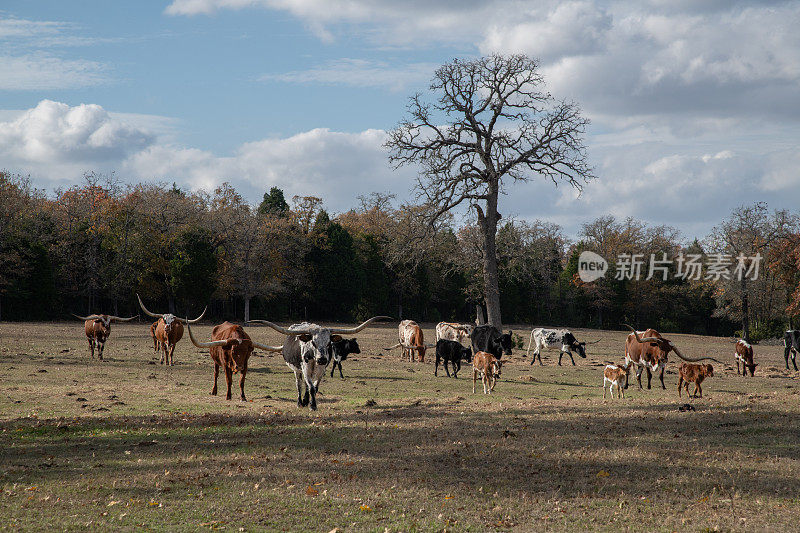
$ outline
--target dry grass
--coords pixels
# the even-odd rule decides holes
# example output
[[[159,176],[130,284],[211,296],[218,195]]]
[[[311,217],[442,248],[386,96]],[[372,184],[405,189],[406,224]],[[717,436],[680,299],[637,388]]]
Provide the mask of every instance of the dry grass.
[[[224,401],[224,378],[218,398],[209,396],[212,370],[208,357],[184,340],[178,345],[173,369],[156,364],[146,324],[114,325],[103,363],[89,361],[82,324],[2,324],[0,428],[0,529],[128,529],[145,528],[195,531],[199,528],[238,530],[372,531],[599,530],[795,530],[800,509],[800,421],[800,381],[796,373],[783,371],[782,347],[756,346],[756,378],[735,376],[729,339],[681,335],[670,336],[687,356],[709,355],[727,362],[703,386],[705,398],[693,401],[695,412],[679,412],[674,360],[665,379],[668,389],[639,390],[633,383],[624,400],[602,400],[602,367],[605,361],[622,361],[623,332],[575,331],[580,340],[601,340],[577,366],[555,366],[556,353],[544,354],[546,367],[530,366],[517,350],[491,397],[471,393],[471,366],[464,366],[458,380],[433,376],[432,352],[425,364],[401,362],[397,350],[388,354],[381,348],[395,342],[395,326],[375,328],[358,335],[363,353],[345,361],[345,381],[327,376],[321,387],[320,408],[316,413],[295,407],[294,380],[279,355],[252,358],[245,388],[250,402]],[[278,345],[282,339],[267,328],[248,328],[257,340]],[[211,327],[199,327],[198,334],[207,338]],[[426,325],[425,334],[433,339],[432,325]]]

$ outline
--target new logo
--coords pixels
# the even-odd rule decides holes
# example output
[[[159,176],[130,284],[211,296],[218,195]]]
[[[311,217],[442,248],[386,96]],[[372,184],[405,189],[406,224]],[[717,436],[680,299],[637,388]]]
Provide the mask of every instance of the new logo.
[[[581,280],[586,283],[595,281],[603,277],[608,269],[608,262],[601,256],[591,251],[584,251],[579,255],[578,266],[578,273]]]

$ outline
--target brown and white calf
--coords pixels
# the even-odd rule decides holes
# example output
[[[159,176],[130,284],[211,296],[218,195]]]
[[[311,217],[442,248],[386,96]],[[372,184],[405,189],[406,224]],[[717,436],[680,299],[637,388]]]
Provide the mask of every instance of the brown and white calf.
[[[740,361],[741,363],[741,372],[742,376],[746,376],[746,370],[749,369],[751,377],[754,376],[755,367],[759,365],[754,363],[754,354],[752,345],[741,339],[736,341],[735,350],[735,354],[734,352],[737,368],[737,374],[739,373],[740,367]]]
[[[111,315],[100,315],[94,314],[86,317],[82,317],[77,315],[72,315],[81,320],[84,320],[85,332],[89,344],[91,357],[93,360],[95,349],[97,347],[99,360],[103,361],[103,355],[104,345],[110,334],[112,322],[128,322],[138,317],[138,315],[128,318],[122,318]]]
[[[161,344],[156,335],[156,331],[159,321],[157,321],[151,324],[150,331],[151,337],[153,341],[154,345],[154,353],[158,353],[161,347]]]
[[[489,353],[480,351],[473,357],[473,393],[476,393],[475,386],[479,375],[483,384],[484,394],[491,394],[495,387],[498,378],[501,376],[502,362]]]
[[[624,398],[624,388],[626,387],[629,374],[629,366],[625,366],[617,364],[610,364],[605,366],[604,371],[603,396],[604,400],[606,397],[606,385],[613,400],[613,387],[616,386],[618,391],[618,395],[620,398]]]
[[[398,329],[399,343],[384,349],[391,350],[398,347],[402,347],[402,355],[403,359],[408,353],[410,363],[414,361],[414,352],[417,352],[420,362],[424,362],[425,353],[427,348],[424,342],[424,336],[421,328],[414,320],[404,320],[399,323]]]
[[[681,395],[681,389],[684,385],[688,396],[689,381],[695,383],[695,390],[691,397],[697,397],[698,393],[700,398],[702,398],[702,391],[701,384],[705,378],[714,376],[712,364],[701,365],[697,364],[682,363],[679,369],[679,381],[678,386],[679,398]]]
[[[474,328],[474,326],[467,324],[440,322],[436,327],[436,338],[437,342],[442,339],[455,341],[463,344],[467,344],[471,342],[470,334]]]

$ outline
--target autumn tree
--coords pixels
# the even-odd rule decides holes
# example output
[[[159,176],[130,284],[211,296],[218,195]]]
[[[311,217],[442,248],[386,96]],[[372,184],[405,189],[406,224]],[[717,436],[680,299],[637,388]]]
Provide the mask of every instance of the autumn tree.
[[[475,210],[483,242],[484,255],[483,259],[484,295],[489,323],[501,327],[501,318],[496,241],[497,226],[501,216],[498,210],[499,195],[512,183],[542,177],[555,183],[566,182],[579,190],[584,180],[593,177],[587,160],[583,138],[588,121],[575,103],[557,100],[543,89],[544,82],[538,62],[523,55],[491,55],[470,61],[456,60],[437,69],[430,86],[436,100],[426,101],[420,93],[411,97],[407,116],[389,135],[386,146],[390,152],[390,161],[394,166],[415,165],[419,166],[418,189],[421,200],[432,207],[430,216],[434,219],[463,205]]]
[[[720,295],[729,302],[734,298],[739,301],[737,306],[720,305],[719,312],[725,312],[740,319],[742,327],[742,338],[749,342],[751,333],[750,328],[750,299],[751,285],[756,284],[755,270],[758,266],[760,278],[765,274],[763,262],[770,248],[788,237],[797,224],[796,218],[787,211],[779,209],[770,214],[767,204],[763,202],[758,202],[752,205],[744,205],[739,207],[719,225],[714,228],[708,240],[715,252],[728,256],[734,265],[729,276],[719,278]]]

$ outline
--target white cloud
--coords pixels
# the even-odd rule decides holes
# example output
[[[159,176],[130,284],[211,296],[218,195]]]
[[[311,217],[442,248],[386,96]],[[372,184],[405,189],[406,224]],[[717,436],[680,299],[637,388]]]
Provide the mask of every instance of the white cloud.
[[[195,149],[156,145],[139,152],[126,161],[122,168],[125,174],[148,179],[176,180],[195,189],[211,189],[225,181],[231,182],[254,202],[273,185],[282,188],[288,197],[295,195],[315,195],[324,199],[326,207],[335,211],[344,211],[354,206],[356,196],[375,191],[391,191],[405,196],[409,188],[411,175],[407,172],[395,173],[389,166],[382,145],[386,137],[383,130],[368,130],[356,133],[342,133],[319,128],[285,138],[266,139],[243,144],[232,156],[219,157],[209,152]]]
[[[74,107],[44,99],[35,108],[25,111],[12,120],[0,123],[0,154],[5,168],[25,173],[34,173],[48,179],[62,179],[65,173],[72,172],[81,173],[86,170],[103,169],[117,164],[129,155],[144,148],[153,142],[154,136],[146,130],[119,119],[113,118],[99,105],[79,105]]]
[[[432,78],[434,71],[439,65],[431,63],[415,63],[394,67],[385,62],[370,61],[358,59],[345,58],[327,62],[326,64],[308,69],[276,74],[266,74],[260,77],[260,81],[276,81],[292,83],[314,83],[328,85],[344,85],[358,87],[384,87],[394,91],[402,90],[409,86],[426,82]]]

